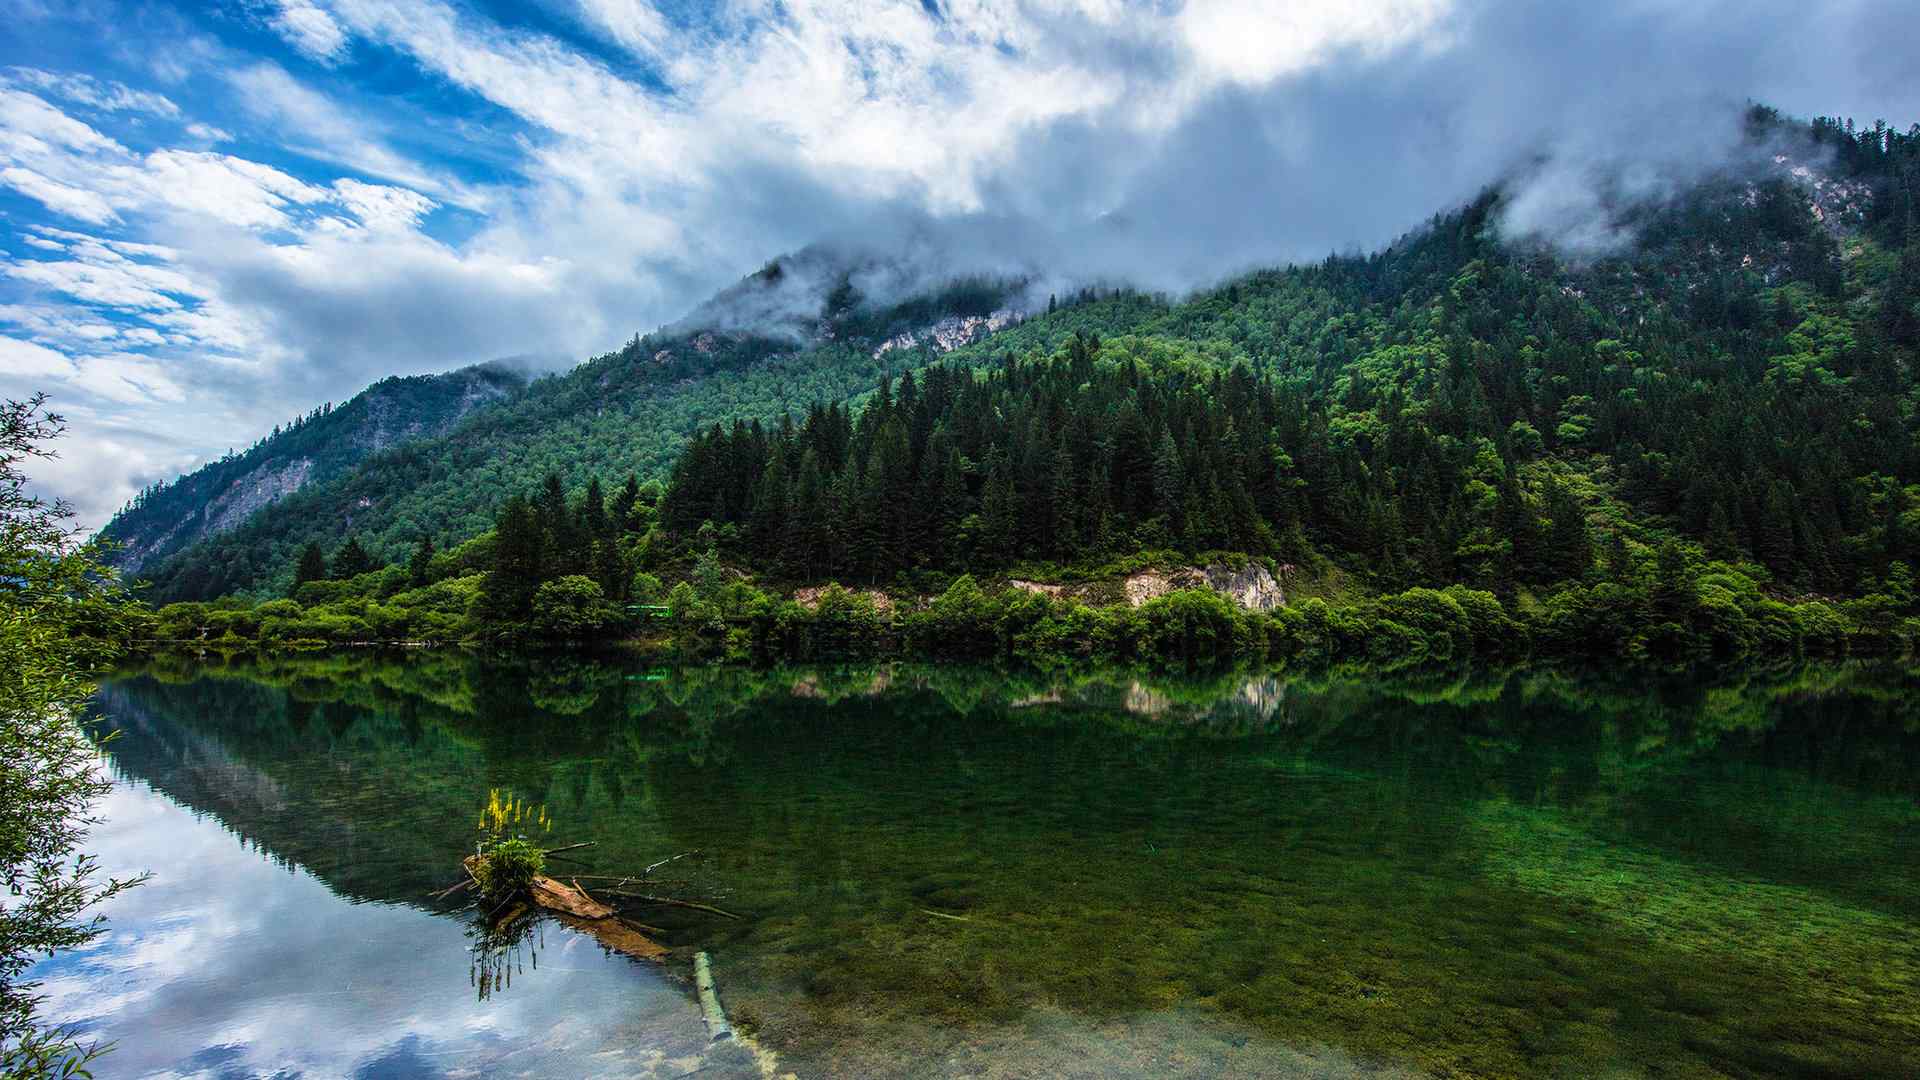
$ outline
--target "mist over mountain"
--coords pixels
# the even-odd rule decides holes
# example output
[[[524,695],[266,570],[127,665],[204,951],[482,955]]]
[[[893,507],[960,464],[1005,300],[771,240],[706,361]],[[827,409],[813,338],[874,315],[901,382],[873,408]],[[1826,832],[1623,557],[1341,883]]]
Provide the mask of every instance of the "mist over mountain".
[[[443,549],[489,533],[502,499],[539,487],[669,478],[691,436],[736,424],[779,429],[828,407],[851,409],[885,381],[941,363],[989,370],[1013,357],[1041,362],[1085,336],[1111,343],[1104,355],[1176,357],[1222,373],[1241,368],[1306,392],[1328,428],[1274,453],[1279,460],[1381,447],[1352,437],[1403,408],[1344,398],[1415,355],[1428,358],[1400,394],[1432,395],[1437,371],[1500,408],[1459,422],[1514,455],[1513,432],[1528,431],[1578,461],[1602,452],[1617,470],[1674,470],[1671,448],[1652,466],[1632,413],[1649,393],[1644,372],[1685,372],[1725,403],[1778,393],[1804,394],[1809,371],[1863,397],[1856,408],[1883,409],[1884,379],[1905,380],[1912,314],[1907,166],[1917,136],[1886,128],[1789,121],[1760,106],[1740,113],[1740,142],[1707,165],[1636,171],[1597,165],[1580,176],[1540,159],[1458,208],[1443,208],[1383,250],[1255,271],[1188,293],[1086,285],[1043,264],[1036,233],[1011,220],[895,220],[896,251],[828,239],[766,263],[672,324],[490,407],[417,432],[328,476],[275,490],[276,503],[142,566],[165,598],[278,589],[303,544],[333,548],[352,536],[378,559],[399,560],[423,535]],[[1281,541],[1236,534],[1231,543],[1301,559],[1352,548],[1358,536],[1394,525],[1348,523]],[[979,505],[997,466],[977,447],[956,465],[961,501]],[[1479,321],[1443,329],[1426,325],[1491,275],[1506,283],[1478,300]],[[1709,496],[1669,493],[1630,512],[1684,515],[1704,531]],[[1166,518],[1136,539],[1118,544],[1195,540]],[[1385,466],[1353,464],[1360,474],[1318,477],[1309,491],[1351,486]],[[1118,216],[1099,226],[1114,244],[1136,223]],[[1406,497],[1400,480],[1372,496],[1384,507]],[[1043,425],[1111,423],[1065,411]],[[1005,405],[994,407],[1012,439],[1026,438]],[[1609,390],[1630,353],[1640,374]],[[1001,462],[1026,461],[1017,444]],[[1267,508],[1284,520],[1305,511]]]
[[[51,391],[80,437],[34,479],[77,500],[90,524],[140,489],[388,375],[443,372],[500,354],[551,357],[553,371],[678,319],[767,261],[820,243],[900,261],[910,272],[867,283],[875,297],[910,294],[944,278],[973,276],[1027,282],[1025,310],[1090,285],[1185,295],[1254,269],[1376,249],[1493,184],[1509,187],[1511,227],[1581,249],[1619,244],[1611,203],[1660,198],[1728,165],[1747,100],[1871,119],[1920,115],[1920,95],[1892,43],[1920,31],[1911,4],[1538,5],[1500,0],[1400,0],[1280,9],[1230,0],[1058,10],[1044,5],[743,5],[655,10],[649,3],[508,5],[332,0],[225,8],[96,0],[85,5],[14,5],[18,34],[0,92],[7,272],[0,275],[0,391]]]

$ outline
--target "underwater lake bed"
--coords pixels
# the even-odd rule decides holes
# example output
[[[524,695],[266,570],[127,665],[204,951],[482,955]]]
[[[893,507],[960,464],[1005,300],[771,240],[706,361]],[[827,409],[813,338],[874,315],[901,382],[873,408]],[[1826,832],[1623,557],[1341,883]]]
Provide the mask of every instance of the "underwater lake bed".
[[[97,703],[116,784],[93,844],[110,872],[153,871],[153,880],[112,902],[108,936],[37,971],[54,1013],[117,1045],[97,1076],[1415,1076],[1908,1077],[1920,1072],[1920,676],[1897,667],[1816,667],[1695,682],[1615,682],[1539,669],[1444,675],[1235,673],[1202,678],[1105,671],[1041,674],[934,665],[662,670],[567,655],[518,664],[459,653],[351,654],[150,666],[108,680]],[[660,872],[664,891],[742,914],[736,921],[665,907],[643,914],[674,955],[658,966],[625,959],[555,921],[494,941],[472,905],[431,896],[455,880],[491,789],[545,806],[555,843],[593,842],[554,874],[618,874],[692,851]],[[703,950],[744,1044],[708,1043],[687,966]]]

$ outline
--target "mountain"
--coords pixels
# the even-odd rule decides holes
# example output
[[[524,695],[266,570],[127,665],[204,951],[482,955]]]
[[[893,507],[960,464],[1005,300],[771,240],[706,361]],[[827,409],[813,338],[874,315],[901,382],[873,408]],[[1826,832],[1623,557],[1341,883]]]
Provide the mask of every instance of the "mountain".
[[[100,538],[120,545],[112,560],[125,573],[136,574],[200,543],[231,531],[279,500],[342,475],[370,457],[408,441],[438,435],[473,412],[509,399],[524,389],[524,377],[502,366],[479,365],[440,375],[388,378],[372,385],[338,407],[326,405],[283,426],[241,454],[231,454],[174,481],[143,490],[100,531]]]
[[[150,595],[159,602],[282,589],[296,555],[310,542],[332,549],[351,533],[379,559],[402,560],[423,535],[446,547],[486,531],[503,494],[532,487],[551,472],[576,485],[592,475],[662,478],[687,437],[703,425],[745,418],[766,420],[818,397],[839,399],[870,388],[883,375],[1015,323],[1020,281],[963,277],[901,299],[868,300],[853,283],[887,276],[872,257],[809,250],[779,259],[716,296],[688,319],[561,374],[538,378],[491,408],[447,414],[422,399],[423,416],[410,437],[375,441],[357,434],[366,417],[405,417],[406,408],[348,405],[293,426],[243,454],[144,495],[103,530],[104,537],[129,545],[124,564],[152,583]],[[393,386],[412,387],[420,380],[388,380],[361,395],[386,402]]]
[[[161,600],[281,591],[302,546],[357,536],[380,557],[398,562],[424,534],[443,547],[491,530],[503,499],[559,478],[539,501],[548,573],[586,572],[592,506],[574,523],[566,493],[635,476],[668,480],[652,532],[608,542],[646,570],[713,543],[729,558],[783,578],[891,582],[908,573],[1103,566],[1148,551],[1235,553],[1340,571],[1371,589],[1454,583],[1542,589],[1633,563],[1675,538],[1716,559],[1751,560],[1767,588],[1842,593],[1869,590],[1910,554],[1920,497],[1914,366],[1920,339],[1920,234],[1912,207],[1920,134],[1818,121],[1805,129],[1756,110],[1752,157],[1660,198],[1611,205],[1613,248],[1571,254],[1503,227],[1511,201],[1499,187],[1376,253],[1251,274],[1176,302],[1127,292],[1068,296],[1021,320],[1026,280],[960,281],[902,298],[870,284],[886,277],[822,250],[779,259],[674,326],[530,387],[513,401],[377,455],[149,568]]]

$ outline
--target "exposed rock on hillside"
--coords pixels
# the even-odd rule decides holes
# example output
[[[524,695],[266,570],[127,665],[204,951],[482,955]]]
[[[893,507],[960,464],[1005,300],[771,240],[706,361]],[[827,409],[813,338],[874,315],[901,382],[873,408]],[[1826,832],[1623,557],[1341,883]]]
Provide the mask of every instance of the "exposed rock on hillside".
[[[325,407],[282,428],[243,453],[222,458],[172,483],[143,493],[102,530],[102,537],[122,545],[114,560],[123,572],[135,573],[197,542],[232,531],[274,502],[308,486],[322,483],[380,452],[412,440],[436,435],[476,410],[507,397],[524,385],[522,377],[493,366],[478,366],[442,375],[385,379],[338,407]]]
[[[1212,564],[1202,568],[1187,567],[1172,571],[1148,570],[1129,576],[1122,585],[1130,606],[1138,607],[1155,598],[1177,590],[1206,587],[1221,593],[1247,609],[1265,611],[1285,605],[1284,591],[1266,568],[1255,562],[1238,569],[1222,564]]]
[[[872,354],[876,359],[895,349],[909,349],[923,345],[936,354],[944,353],[971,343],[986,335],[1005,328],[1015,321],[1016,313],[1009,309],[999,309],[986,316],[951,316],[940,320],[924,330],[906,332],[882,342]]]

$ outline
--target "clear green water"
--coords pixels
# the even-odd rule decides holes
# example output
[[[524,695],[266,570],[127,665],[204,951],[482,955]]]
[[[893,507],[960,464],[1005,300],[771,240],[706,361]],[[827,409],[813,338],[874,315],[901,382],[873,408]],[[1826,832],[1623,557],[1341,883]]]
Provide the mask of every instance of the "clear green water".
[[[100,1075],[759,1075],[762,1069],[805,1076],[1915,1076],[1920,1064],[1920,677],[1887,668],[1815,668],[1699,684],[1647,685],[1528,670],[1423,679],[1240,674],[1196,681],[1109,672],[1039,677],[951,667],[658,671],[563,658],[513,665],[448,655],[329,655],[257,665],[169,666],[115,678],[99,697],[119,785],[99,839],[110,864],[157,871],[116,910],[110,939],[45,971],[56,1008],[121,1044]],[[580,874],[629,870],[692,848],[700,853],[661,870],[665,890],[744,913],[737,923],[666,907],[641,913],[679,953],[663,968],[606,956],[589,940],[553,923],[484,965],[513,979],[476,992],[473,913],[425,897],[453,880],[488,788],[505,786],[550,807],[556,841],[594,840]],[[709,951],[726,1006],[769,1056],[706,1047],[685,968],[693,949]]]

